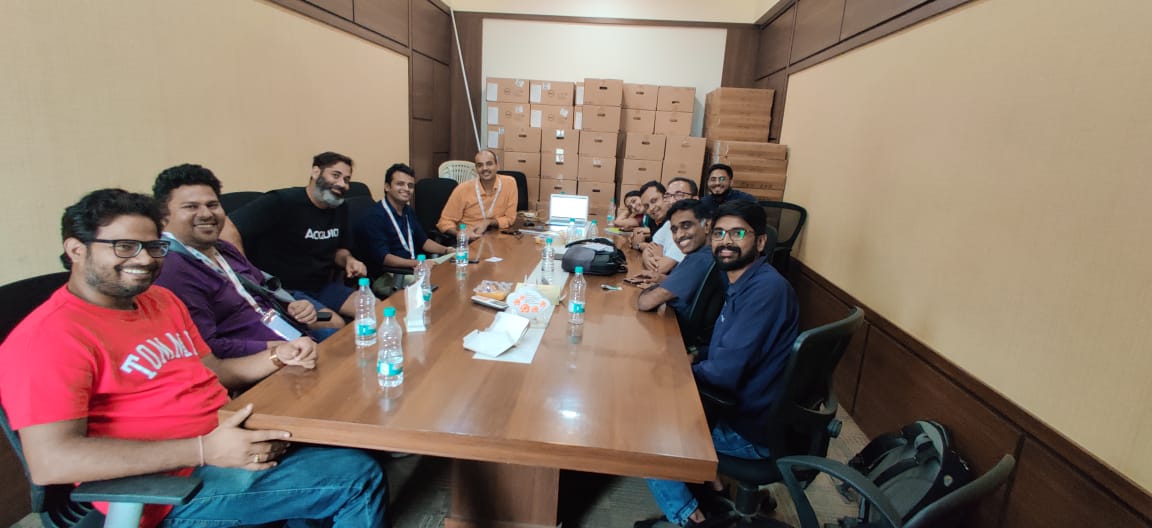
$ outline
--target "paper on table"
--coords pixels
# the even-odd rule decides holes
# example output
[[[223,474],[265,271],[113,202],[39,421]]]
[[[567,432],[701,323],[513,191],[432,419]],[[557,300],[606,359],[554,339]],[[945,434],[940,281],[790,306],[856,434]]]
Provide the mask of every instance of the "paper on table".
[[[453,250],[448,253],[432,259],[431,260],[437,264],[441,264],[455,257],[455,251]]]
[[[495,263],[500,262],[503,260],[502,258],[493,256],[486,259],[486,262],[490,262]]]
[[[512,313],[500,312],[496,316],[492,324],[485,330],[476,330],[464,337],[464,347],[477,353],[492,357],[498,356],[514,346],[524,335],[530,322],[528,319]]]
[[[424,304],[422,284],[424,278],[405,288],[406,309],[405,320],[406,331],[410,333],[427,331],[424,321]]]

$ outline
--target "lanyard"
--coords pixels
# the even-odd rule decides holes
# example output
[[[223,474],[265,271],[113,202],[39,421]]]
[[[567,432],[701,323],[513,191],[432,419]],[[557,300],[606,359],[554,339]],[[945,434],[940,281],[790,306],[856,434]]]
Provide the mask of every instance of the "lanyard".
[[[402,236],[401,231],[396,218],[392,211],[391,207],[387,202],[387,198],[381,200],[381,204],[388,214],[390,220],[395,229],[402,246],[409,254],[409,258],[415,258],[413,238],[410,221],[406,224],[407,230],[407,240]],[[402,211],[400,215],[404,215]]]
[[[481,195],[481,184],[478,177],[475,180],[475,189],[476,195],[482,216],[486,222],[492,214],[502,188],[502,182],[498,174],[497,176],[497,186],[491,204],[486,212],[484,208],[484,204]]]
[[[164,232],[163,237],[174,244],[180,244],[186,251],[218,273],[227,276],[239,295],[250,304],[250,305],[262,318],[266,316],[265,312],[247,290],[243,286],[236,274],[227,261],[218,250],[215,262],[199,251],[194,248],[183,245],[168,232]]]

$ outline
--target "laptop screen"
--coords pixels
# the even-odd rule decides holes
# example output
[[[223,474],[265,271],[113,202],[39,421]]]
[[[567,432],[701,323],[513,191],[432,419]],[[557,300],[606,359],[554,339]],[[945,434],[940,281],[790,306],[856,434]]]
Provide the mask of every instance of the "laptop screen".
[[[554,219],[574,219],[582,221],[587,219],[589,205],[587,196],[561,194],[552,194],[550,201],[549,216]]]

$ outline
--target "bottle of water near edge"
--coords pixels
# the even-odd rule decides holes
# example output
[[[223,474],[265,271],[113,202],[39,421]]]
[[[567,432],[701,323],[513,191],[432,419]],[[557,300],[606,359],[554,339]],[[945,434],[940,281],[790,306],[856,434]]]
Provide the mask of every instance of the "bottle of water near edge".
[[[358,282],[359,288],[356,302],[355,343],[357,347],[368,347],[373,346],[377,343],[376,320],[376,299],[370,287],[370,282],[368,278],[360,278]]]
[[[613,197],[610,201],[610,206],[608,210],[606,223],[609,227],[613,226],[615,217],[614,216],[616,209],[616,203]],[[592,239],[592,236],[588,237]]]
[[[553,284],[554,276],[554,250],[552,245],[553,241],[552,237],[547,237],[543,248],[540,272],[540,284],[545,285],[549,285]]]
[[[570,315],[569,322],[573,325],[582,325],[584,322],[586,295],[586,279],[584,278],[582,265],[575,267],[575,276],[573,277],[569,291],[569,298],[568,306]]]
[[[570,219],[566,234],[566,244],[570,244],[580,239],[579,229],[576,223],[576,219]]]
[[[455,261],[457,268],[463,268],[467,266],[468,262],[468,235],[466,229],[466,225],[462,223],[459,227]]]
[[[589,239],[593,239],[599,236],[597,222],[596,220],[591,220],[587,228],[584,238]]]
[[[431,267],[424,254],[420,254],[417,258],[418,263],[415,270],[416,279],[421,285],[421,292],[424,303],[424,311],[423,316],[425,325],[429,323],[430,305],[432,293],[431,282]]]
[[[396,319],[396,311],[394,307],[386,307],[383,312],[383,321],[380,325],[378,334],[379,350],[377,358],[377,377],[379,386],[383,388],[398,387],[403,383],[403,366],[404,360],[402,348],[403,331]]]

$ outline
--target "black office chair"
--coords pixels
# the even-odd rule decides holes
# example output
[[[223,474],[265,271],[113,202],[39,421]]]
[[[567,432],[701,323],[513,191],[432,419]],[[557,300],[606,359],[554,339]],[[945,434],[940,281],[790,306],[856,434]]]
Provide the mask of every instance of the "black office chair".
[[[713,262],[709,268],[705,277],[696,291],[687,314],[683,317],[677,314],[681,334],[686,347],[690,351],[705,346],[709,344],[715,324],[725,301],[726,286],[720,271]]]
[[[365,183],[358,181],[351,181],[349,184],[349,189],[345,194],[345,198],[349,198],[359,196],[365,196],[372,200],[372,195],[370,189]]]
[[[517,211],[528,211],[530,206],[527,186],[527,177],[523,172],[517,171],[500,170],[498,174],[508,175],[513,177],[517,184],[518,195],[517,202]]]
[[[1007,481],[1015,468],[1015,458],[1011,455],[1004,455],[992,469],[965,485],[927,505],[904,523],[903,514],[875,483],[859,472],[843,463],[819,457],[807,456],[785,457],[778,460],[777,465],[795,505],[802,528],[822,528],[799,480],[794,473],[816,471],[825,473],[845,483],[856,491],[863,503],[868,503],[871,507],[870,511],[890,528],[935,528],[945,526],[956,526],[976,501],[990,494]]]
[[[759,201],[759,204],[765,208],[768,218],[768,225],[774,227],[778,233],[779,239],[773,251],[769,260],[775,268],[783,274],[787,273],[790,263],[790,253],[806,222],[807,214],[806,209],[799,205],[787,202],[777,201]]]
[[[40,515],[42,525],[48,528],[111,526],[138,526],[142,504],[183,504],[199,490],[202,482],[196,478],[161,475],[148,475],[84,483],[80,486],[64,485],[39,486],[31,481],[19,436],[11,428],[6,412],[0,406],[0,425],[20,462],[30,488],[31,511]],[[69,280],[69,272],[60,272],[22,280],[0,287],[0,340],[6,339],[14,327]],[[108,517],[93,509],[91,501],[105,501],[111,503]]]
[[[219,198],[221,205],[224,210],[225,214],[230,214],[259,197],[265,193],[257,191],[237,191],[235,192],[222,193]]]
[[[805,331],[798,336],[791,349],[791,356],[781,379],[786,389],[771,410],[770,429],[766,435],[770,440],[764,446],[771,455],[768,459],[752,460],[718,454],[718,472],[736,481],[737,490],[733,505],[733,522],[742,526],[765,527],[788,526],[773,519],[759,515],[762,502],[767,502],[765,509],[774,509],[776,503],[770,499],[762,501],[759,486],[783,480],[776,460],[786,456],[806,455],[825,456],[831,439],[838,436],[842,424],[836,417],[838,402],[832,389],[833,374],[853,334],[864,324],[864,311],[856,306],[844,319]],[[734,400],[701,386],[702,400],[711,419],[720,419],[735,406]],[[806,486],[819,472],[808,470],[795,477]]]
[[[416,182],[414,191],[413,202],[416,217],[427,235],[434,240],[452,248],[455,243],[452,237],[443,235],[436,229],[436,225],[439,220],[444,207],[455,188],[458,184],[455,180],[447,178],[425,178]]]

